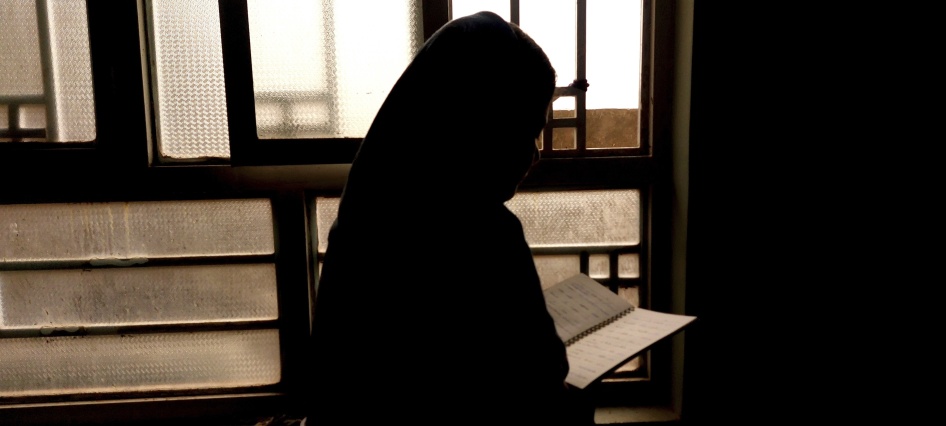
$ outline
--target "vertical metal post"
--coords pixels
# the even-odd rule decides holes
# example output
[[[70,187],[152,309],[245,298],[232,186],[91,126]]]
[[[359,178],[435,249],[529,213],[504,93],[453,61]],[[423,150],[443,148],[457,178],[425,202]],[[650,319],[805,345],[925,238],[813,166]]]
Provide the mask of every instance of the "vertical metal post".
[[[586,82],[586,10],[587,4],[586,0],[577,0],[576,21],[576,81],[581,82]],[[576,149],[579,154],[584,154],[586,150],[586,90],[580,90],[575,94],[576,104]]]
[[[39,41],[39,48],[43,78],[44,96],[46,111],[46,141],[58,142],[60,137],[58,125],[57,96],[55,88],[55,72],[53,60],[53,38],[50,25],[48,0],[35,0],[35,4],[37,20],[37,30]]]
[[[510,22],[515,23],[513,24],[520,25],[520,9],[519,0],[510,0]]]

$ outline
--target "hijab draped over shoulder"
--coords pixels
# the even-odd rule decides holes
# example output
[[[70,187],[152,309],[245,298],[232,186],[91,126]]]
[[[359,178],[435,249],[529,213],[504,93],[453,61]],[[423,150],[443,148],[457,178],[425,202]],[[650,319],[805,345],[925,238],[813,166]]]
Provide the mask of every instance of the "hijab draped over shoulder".
[[[320,275],[313,323],[311,425],[407,421],[413,424],[490,422],[548,424],[561,420],[567,367],[564,348],[545,306],[533,260],[518,219],[504,206],[536,158],[535,140],[543,126],[554,87],[554,71],[539,47],[516,26],[491,13],[483,12],[448,22],[427,41],[393,87],[363,141],[350,170]]]

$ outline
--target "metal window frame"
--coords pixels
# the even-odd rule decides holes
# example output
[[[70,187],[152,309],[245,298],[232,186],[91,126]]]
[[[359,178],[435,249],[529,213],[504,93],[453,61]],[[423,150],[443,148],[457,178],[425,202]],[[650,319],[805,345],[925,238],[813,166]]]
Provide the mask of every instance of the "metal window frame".
[[[0,417],[21,424],[53,423],[67,417],[78,422],[112,423],[179,418],[228,419],[235,415],[252,415],[291,412],[305,405],[306,340],[314,268],[308,204],[316,194],[339,195],[359,140],[342,140],[317,148],[321,161],[297,161],[317,157],[309,141],[245,150],[231,167],[221,164],[162,165],[152,161],[153,121],[145,88],[150,70],[141,53],[144,46],[139,0],[88,0],[89,26],[96,114],[96,140],[86,144],[0,143],[0,179],[19,183],[8,186],[0,196],[0,204],[21,203],[199,199],[233,197],[267,197],[273,200],[277,251],[277,278],[280,317],[281,343],[285,355],[283,383],[268,389],[231,389],[220,392],[119,394],[95,401],[81,396],[59,400],[0,401]],[[640,189],[642,200],[641,296],[653,309],[670,311],[669,267],[670,177],[670,91],[673,56],[673,2],[644,1],[644,17],[652,24],[643,35],[644,49],[641,121],[642,150],[609,156],[545,157],[534,167],[520,188],[525,191],[600,189]],[[647,370],[651,380],[606,383],[590,392],[599,405],[666,405],[670,394],[670,348],[662,344],[652,348]],[[449,0],[423,0],[425,38],[449,20]],[[245,0],[221,0],[221,24],[224,34],[240,34],[239,16],[245,21]],[[249,41],[224,37],[224,59],[249,68]],[[251,83],[250,74],[227,69],[227,97],[231,99],[231,76]],[[237,104],[237,115],[254,105],[251,89]],[[226,53],[228,43],[246,52],[245,57]],[[240,152],[241,146],[231,145],[232,152]],[[308,284],[286,287],[288,282]]]

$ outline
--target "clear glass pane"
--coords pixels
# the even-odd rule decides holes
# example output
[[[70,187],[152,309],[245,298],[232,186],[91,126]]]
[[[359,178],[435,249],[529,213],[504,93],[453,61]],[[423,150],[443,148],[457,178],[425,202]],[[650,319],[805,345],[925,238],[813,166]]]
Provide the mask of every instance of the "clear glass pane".
[[[580,257],[577,255],[538,255],[533,257],[542,288],[545,289],[576,274],[580,273]]]
[[[510,4],[509,0],[452,0],[451,5],[453,19],[470,15],[482,11],[490,11],[497,14],[507,21],[510,21]]]
[[[249,0],[248,4],[258,136],[262,139],[283,138],[359,138],[364,136],[382,102],[423,41],[420,20],[420,2],[415,0],[347,0],[343,1]]]
[[[572,127],[564,127],[562,128],[553,128],[552,132],[553,138],[553,150],[576,150],[576,129]]]
[[[560,87],[570,85],[576,78],[576,50],[577,42],[576,33],[577,8],[575,0],[519,0],[520,6],[520,26],[527,33],[539,44],[549,58],[557,74],[557,81],[556,85]]]
[[[576,117],[576,99],[572,96],[557,97],[553,102],[553,118],[572,118]]]
[[[640,194],[638,190],[595,190],[591,191],[569,191],[530,193],[521,192],[505,204],[516,214],[522,222],[527,240],[531,247],[589,247],[637,245],[640,241]]]
[[[87,15],[85,1],[36,1],[0,0],[0,58],[0,104],[5,105],[7,110],[0,128],[0,142],[21,141],[84,142],[95,140],[96,136]]]
[[[608,254],[591,254],[589,257],[589,271],[588,275],[592,278],[599,279],[606,279],[610,278],[610,262]]]
[[[586,73],[589,85],[586,97],[587,119],[587,144],[588,149],[640,147],[637,133],[640,92],[641,54],[641,2],[622,0],[587,0],[587,20]],[[621,45],[621,49],[614,48]]]
[[[328,237],[331,227],[337,216],[340,198],[336,197],[318,197],[315,204],[316,214],[316,229],[318,237],[318,253],[325,253],[328,243]]]
[[[0,338],[0,397],[81,393],[198,389],[276,384],[281,379],[278,330],[250,330],[245,331],[34,338]]]
[[[149,25],[152,47],[153,82],[155,93],[155,108],[158,144],[161,156],[171,159],[229,158],[230,154],[218,2],[205,0],[149,0]]]
[[[56,330],[89,327],[272,320],[277,318],[275,267],[271,264],[92,269],[88,270],[0,271],[0,335],[11,330],[36,330],[48,335]]]
[[[628,254],[620,254],[618,257],[618,278],[640,278],[639,254],[635,253],[630,253]]]
[[[272,254],[274,250],[274,238],[272,208],[268,199],[169,201],[165,202],[124,202],[67,204],[0,205],[0,255],[0,264],[9,262],[90,261],[94,264],[113,264],[120,260],[145,261],[149,258]]]

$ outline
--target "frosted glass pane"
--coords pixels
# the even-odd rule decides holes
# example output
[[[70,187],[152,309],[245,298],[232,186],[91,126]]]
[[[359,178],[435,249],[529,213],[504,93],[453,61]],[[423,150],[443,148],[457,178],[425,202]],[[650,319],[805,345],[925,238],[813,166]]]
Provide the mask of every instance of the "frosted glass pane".
[[[157,138],[161,155],[173,159],[194,159],[208,157],[229,158],[230,154],[218,2],[209,0],[149,0],[149,10],[156,109]]]
[[[510,21],[510,4],[509,0],[452,0],[451,5],[453,19],[473,14],[482,11],[490,11],[500,16],[506,21]]]
[[[580,257],[577,255],[538,255],[533,257],[536,269],[539,276],[541,285],[543,289],[547,288],[580,272]]]
[[[258,137],[262,139],[283,138],[316,138],[363,137],[389,91],[422,43],[419,2],[415,0],[357,0],[310,2],[291,0],[249,0],[248,5]]]
[[[0,205],[0,262],[79,261],[108,264],[118,259],[144,260],[150,258],[198,256],[255,255],[273,254],[274,248],[272,211],[269,199],[235,200],[220,200],[62,204]]]
[[[43,88],[42,71],[35,1],[3,0],[0,3],[0,14],[3,24],[0,30],[0,61],[0,95],[6,97],[29,96],[43,96]]]
[[[85,1],[48,1],[44,2],[3,0],[0,4],[0,14],[4,23],[0,28],[0,77],[0,103],[10,107],[1,128],[0,141],[20,141],[82,142],[94,140],[96,134],[86,5]],[[44,89],[44,57],[48,62],[46,70],[50,84]],[[17,123],[9,122],[12,113],[19,115]],[[36,4],[45,5],[39,14]],[[34,130],[45,130],[45,134],[36,134]],[[48,40],[48,47],[41,43],[41,39]],[[53,120],[46,120],[47,109]],[[32,130],[27,135],[19,130]]]
[[[610,278],[610,262],[608,254],[593,254],[589,256],[589,271],[588,275],[592,278],[599,279],[606,279]]]
[[[636,190],[596,190],[529,193],[519,193],[505,204],[516,214],[522,222],[526,237],[531,247],[587,247],[636,245],[640,243],[640,193]]]
[[[638,287],[618,287],[618,295],[622,297],[634,306],[636,307],[640,307],[640,293]]]
[[[48,95],[53,99],[57,119],[57,127],[49,129],[49,141],[91,141],[95,139],[95,119],[86,5],[84,1],[48,1],[48,24],[52,54],[53,93]]]
[[[278,330],[128,335],[0,339],[0,397],[16,396],[108,392],[171,390],[265,385],[277,383],[281,378]]]
[[[639,254],[633,253],[629,254],[621,254],[618,258],[618,278],[640,278]]]
[[[576,53],[577,39],[576,34],[577,6],[575,0],[519,0],[520,8],[520,27],[533,38],[546,54],[557,72],[557,81],[556,85],[560,87],[570,85],[576,78]]]
[[[44,105],[22,105],[19,109],[19,119],[17,124],[20,129],[42,129],[46,127],[46,109]]]
[[[336,197],[329,198],[325,197],[320,197],[316,199],[316,221],[318,240],[318,253],[325,253],[328,243],[328,237],[332,224],[337,216],[340,198]]]
[[[73,327],[117,326],[271,320],[277,318],[275,266],[268,264],[138,268],[115,268],[83,270],[17,271],[0,271],[0,332],[20,329],[39,330],[46,335],[57,329]]]
[[[638,287],[620,287],[618,290],[618,295],[621,296],[635,307],[640,307],[640,293]],[[637,356],[621,366],[615,371],[616,373],[625,372],[632,372],[638,370],[642,365],[642,356]]]

